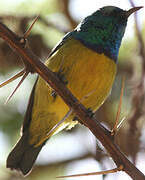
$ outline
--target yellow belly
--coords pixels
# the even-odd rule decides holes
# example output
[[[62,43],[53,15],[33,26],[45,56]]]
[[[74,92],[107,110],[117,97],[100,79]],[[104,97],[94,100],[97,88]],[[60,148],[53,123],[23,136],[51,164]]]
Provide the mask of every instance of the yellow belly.
[[[78,41],[73,39],[66,42],[62,47],[47,60],[45,64],[46,64],[48,68],[55,72],[57,72],[61,69],[64,75],[68,82],[67,86],[77,99],[79,99],[86,108],[91,108],[94,112],[100,107],[108,95],[110,91],[115,77],[116,71],[116,65],[113,60],[110,59],[103,54],[99,54],[87,48]],[[37,146],[41,144],[52,135],[63,129],[69,125],[73,126],[77,123],[72,120],[73,116],[71,116],[53,132],[50,135],[49,132],[66,114],[69,110],[69,108],[63,101],[59,96],[53,97],[52,94],[52,89],[44,80],[39,77],[36,87],[35,92],[34,103],[32,111],[32,119],[30,124],[29,131],[30,136],[29,139],[29,143]]]

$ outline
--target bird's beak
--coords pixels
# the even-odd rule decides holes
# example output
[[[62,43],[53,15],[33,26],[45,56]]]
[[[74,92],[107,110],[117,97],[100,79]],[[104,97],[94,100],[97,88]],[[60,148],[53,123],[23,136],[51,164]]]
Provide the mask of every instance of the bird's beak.
[[[142,8],[144,7],[142,6],[138,7],[134,7],[127,11],[126,10],[126,14],[127,18],[133,13],[137,11]]]

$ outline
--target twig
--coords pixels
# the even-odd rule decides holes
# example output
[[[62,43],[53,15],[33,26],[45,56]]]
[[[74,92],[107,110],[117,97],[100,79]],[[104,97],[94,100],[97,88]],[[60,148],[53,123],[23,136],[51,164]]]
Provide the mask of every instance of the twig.
[[[20,86],[23,82],[29,73],[30,72],[26,71],[23,76],[19,83],[18,84],[13,91],[8,97],[5,103],[6,105],[12,97]]]
[[[14,33],[9,30],[6,26],[1,23],[0,24],[0,35],[2,39],[6,41],[6,43],[10,45],[22,58],[25,62],[29,63],[38,74],[56,91],[58,95],[60,95],[66,104],[71,108],[72,108],[83,124],[88,127],[95,136],[102,144],[106,149],[118,167],[123,166],[123,171],[124,171],[134,180],[145,180],[145,177],[142,172],[139,171],[125,156],[119,149],[116,144],[115,144],[109,131],[105,128],[98,122],[94,116],[90,117],[88,114],[88,110],[74,97],[66,87],[53,72],[50,71],[30,49],[26,46],[22,46],[20,42],[20,38]]]
[[[24,74],[25,70],[24,68],[23,70],[22,70],[18,73],[12,77],[0,84],[0,88],[1,88],[13,81],[20,77]]]
[[[38,19],[39,17],[39,15],[37,15],[34,20],[30,27],[28,29],[24,34],[23,38],[26,39],[29,35],[34,25]]]
[[[123,168],[121,165],[120,167],[109,170],[96,172],[89,173],[79,174],[71,175],[63,176],[59,176],[55,178],[66,178],[77,177],[81,177],[85,176],[86,178],[86,176],[99,175],[103,175],[113,173],[120,171],[122,171],[122,167]]]
[[[135,88],[132,95],[132,112],[130,117],[128,120],[130,125],[129,128],[127,138],[128,136],[127,142],[127,146],[129,147],[134,163],[136,162],[136,156],[138,149],[140,145],[140,137],[141,133],[139,129],[138,130],[137,125],[141,116],[144,114],[143,109],[145,101],[145,87],[144,83],[145,77],[145,48],[143,39],[139,28],[137,16],[137,15],[136,11],[134,14],[136,30],[136,34],[138,39],[139,49],[139,54],[141,59],[142,67],[141,78],[138,80],[139,82],[137,86]],[[135,6],[132,0],[129,0],[130,3],[132,7],[136,7]],[[136,149],[134,146],[134,142],[136,142]]]

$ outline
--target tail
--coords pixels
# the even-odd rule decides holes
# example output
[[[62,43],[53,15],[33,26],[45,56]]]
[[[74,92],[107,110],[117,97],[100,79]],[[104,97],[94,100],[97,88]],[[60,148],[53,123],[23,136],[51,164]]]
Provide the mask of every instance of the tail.
[[[33,165],[40,151],[45,143],[38,147],[34,147],[33,145],[28,144],[28,135],[24,133],[23,135],[18,142],[14,148],[10,153],[7,159],[7,168],[14,169],[15,169],[22,172],[24,176],[25,175],[28,174],[32,168]]]

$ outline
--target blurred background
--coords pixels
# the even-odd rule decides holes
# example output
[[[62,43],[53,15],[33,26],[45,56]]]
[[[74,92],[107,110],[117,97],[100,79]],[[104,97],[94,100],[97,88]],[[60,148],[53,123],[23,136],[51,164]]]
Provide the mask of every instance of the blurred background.
[[[37,180],[42,179],[53,180],[56,176],[92,172],[110,169],[115,167],[115,165],[101,144],[96,140],[92,134],[86,127],[79,125],[69,131],[64,131],[51,138],[42,150],[30,175],[24,178],[17,173],[6,169],[6,159],[8,154],[19,138],[21,126],[27,105],[29,96],[37,75],[30,75],[24,82],[12,98],[8,104],[4,104],[7,98],[19,81],[19,79],[0,89],[0,180]],[[145,33],[145,10],[143,9],[138,12],[136,20],[133,15],[129,19],[127,29],[121,47],[119,56],[118,71],[111,95],[96,114],[98,120],[110,129],[113,127],[118,106],[121,87],[121,79],[125,75],[125,86],[120,120],[125,119],[116,137],[116,142],[120,148],[128,157],[141,171],[145,173],[145,147],[145,88],[145,58],[142,52],[145,51],[144,47]],[[63,36],[67,32],[71,30],[86,16],[103,6],[112,5],[128,10],[131,6],[131,2],[127,0],[84,0],[18,0],[2,0],[0,3],[0,21],[7,25],[9,28],[21,36],[27,30],[36,15],[41,15],[33,28],[28,38],[29,44],[34,53],[41,58],[42,61],[45,61],[50,51]],[[5,42],[0,39],[0,83],[7,79],[22,69],[23,65],[19,56],[13,52]],[[80,179],[84,180],[88,179],[91,180],[96,179],[100,180],[105,179],[105,180],[122,179],[127,180],[131,179],[124,172],[119,172],[114,174],[110,174],[105,176],[95,176],[76,178],[70,178],[76,180]],[[134,0],[135,6],[145,6],[145,0]],[[137,21],[137,29],[135,23]]]

